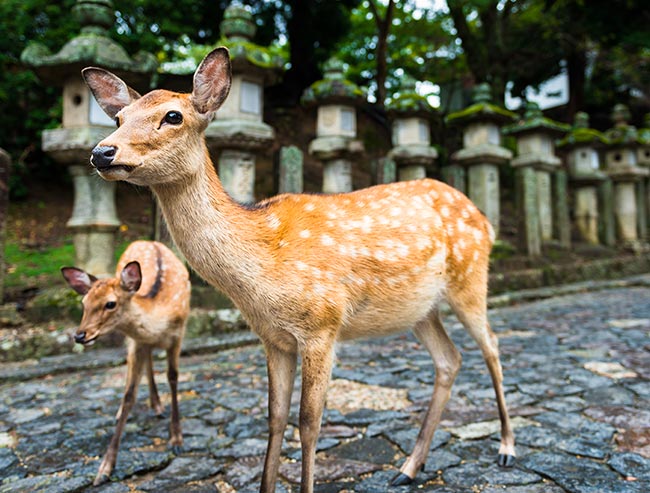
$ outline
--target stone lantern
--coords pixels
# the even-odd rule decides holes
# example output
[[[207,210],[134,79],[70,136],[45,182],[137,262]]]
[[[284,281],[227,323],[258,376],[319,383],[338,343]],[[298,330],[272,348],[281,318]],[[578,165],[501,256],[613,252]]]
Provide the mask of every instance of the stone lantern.
[[[570,130],[568,126],[544,117],[537,103],[527,102],[525,108],[524,118],[516,123],[504,129],[504,133],[515,136],[517,140],[517,157],[512,160],[511,165],[516,168],[526,168],[534,171],[524,192],[523,203],[533,207],[524,212],[526,231],[526,243],[531,246],[550,242],[556,237],[556,231],[561,230],[560,224],[554,224],[558,219],[558,208],[565,212],[564,216],[568,216],[568,206],[566,196],[566,174],[562,175],[564,177],[562,190],[553,191],[554,185],[553,181],[554,175],[561,171],[561,160],[555,154],[555,140]],[[565,243],[569,242],[568,234],[563,234]],[[568,217],[564,217],[565,229],[568,224]],[[539,240],[533,239],[538,234]]]
[[[578,112],[575,117],[574,125],[564,138],[557,142],[557,148],[564,156],[568,168],[569,178],[575,191],[574,208],[575,225],[582,240],[591,244],[599,244],[599,218],[598,187],[607,177],[600,169],[599,151],[603,148],[606,142],[605,136],[596,130],[589,128],[589,115],[583,112]]]
[[[416,81],[407,76],[402,79],[399,94],[394,97],[388,107],[388,114],[393,123],[392,142],[393,148],[387,156],[396,163],[398,179],[402,181],[425,178],[427,167],[433,166],[438,155],[437,150],[431,146],[430,131],[430,119],[435,112],[424,97],[416,93]]]
[[[501,146],[501,125],[514,120],[516,114],[491,103],[491,88],[486,82],[475,87],[473,99],[475,104],[459,112],[448,115],[447,122],[451,124],[463,126],[463,148],[451,156],[452,163],[467,168],[467,192],[469,197],[474,203],[487,217],[498,236],[500,217],[500,190],[499,167],[507,164],[512,157],[512,152]]]
[[[251,42],[257,28],[249,10],[241,5],[229,5],[224,14],[224,19],[220,26],[223,44],[229,48],[232,67],[232,83],[229,96],[217,113],[215,120],[209,124],[205,134],[209,149],[213,155],[218,155],[218,172],[224,187],[235,200],[242,203],[250,203],[255,201],[254,191],[255,181],[255,154],[262,149],[270,148],[275,139],[275,133],[273,128],[262,121],[264,110],[264,87],[276,81],[282,69],[284,61],[271,55],[268,50]]]
[[[352,173],[352,158],[363,150],[363,144],[357,140],[356,107],[365,101],[365,95],[361,89],[343,76],[343,63],[336,59],[330,59],[324,66],[324,79],[316,82],[306,89],[302,97],[302,103],[306,106],[317,105],[317,125],[316,132],[317,138],[310,143],[309,152],[323,162],[323,192],[328,193],[348,192],[353,190]]]
[[[93,172],[89,164],[90,152],[96,144],[115,129],[115,122],[108,118],[99,106],[81,77],[81,69],[87,66],[100,66],[112,71],[134,86],[145,86],[158,65],[155,57],[147,53],[139,53],[132,58],[108,36],[108,30],[114,22],[114,13],[111,0],[78,0],[71,11],[81,24],[81,33],[70,41],[57,54],[52,54],[43,45],[32,43],[22,53],[21,60],[27,65],[32,67],[43,82],[63,87],[63,115],[61,127],[43,131],[42,142],[43,149],[58,163],[67,166],[74,183],[74,199],[72,215],[66,225],[73,230],[76,265],[96,275],[113,275],[115,234],[120,224],[116,213],[115,198],[115,182],[105,182]]]
[[[644,208],[639,206],[639,198],[636,185],[649,175],[649,170],[638,166],[638,152],[641,145],[636,128],[628,124],[629,111],[625,105],[620,104],[615,106],[612,115],[614,126],[605,133],[609,141],[605,151],[606,172],[614,183],[614,210],[617,238],[623,245],[637,249],[643,236],[639,218]]]
[[[650,112],[644,116],[644,128],[639,129],[638,136],[641,145],[637,152],[638,165],[646,169],[650,170]],[[638,186],[639,190],[639,207],[644,211],[645,219],[640,225],[646,236],[647,237],[650,226],[650,177],[646,177],[645,179],[640,181]]]

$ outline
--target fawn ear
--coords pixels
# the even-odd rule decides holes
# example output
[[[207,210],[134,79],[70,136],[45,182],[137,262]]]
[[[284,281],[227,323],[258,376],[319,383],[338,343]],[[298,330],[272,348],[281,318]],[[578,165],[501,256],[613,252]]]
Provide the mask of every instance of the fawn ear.
[[[124,290],[134,293],[139,289],[141,284],[142,278],[141,268],[139,262],[133,261],[127,264],[123,269],[120,276],[121,286]]]
[[[70,286],[79,294],[84,295],[89,291],[93,283],[97,281],[97,278],[76,267],[63,267],[61,270],[63,276]]]
[[[94,67],[87,67],[82,70],[82,75],[84,79],[100,106],[109,117],[113,119],[120,110],[141,97],[138,93],[127,85],[123,80],[106,70]]]
[[[223,104],[229,93],[231,85],[231,68],[229,52],[227,48],[223,47],[219,47],[208,54],[203,60],[195,72],[193,82],[193,91],[191,95],[191,100],[196,110],[210,121],[219,107]]]

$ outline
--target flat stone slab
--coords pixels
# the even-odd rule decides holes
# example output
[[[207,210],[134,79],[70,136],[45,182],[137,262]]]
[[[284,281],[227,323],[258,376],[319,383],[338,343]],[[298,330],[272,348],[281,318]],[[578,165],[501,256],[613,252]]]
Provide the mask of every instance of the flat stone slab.
[[[606,291],[592,291],[584,287],[532,302],[493,309],[489,312],[491,326],[500,339],[505,388],[517,444],[515,468],[504,470],[496,466],[500,428],[490,377],[477,344],[449,314],[443,323],[463,356],[463,364],[424,465],[410,486],[387,487],[415,446],[421,421],[431,396],[435,373],[430,355],[411,333],[378,339],[340,343],[317,451],[317,492],[465,493],[469,491],[521,493],[650,492],[650,366],[647,322],[650,318],[650,283],[636,285],[610,284]],[[169,436],[169,393],[164,359],[155,357],[154,370],[165,412],[163,419],[154,416],[148,404],[148,389],[144,380],[126,427],[112,481],[94,490],[90,486],[115,427],[115,417],[124,389],[123,352],[88,351],[80,361],[59,357],[10,369],[11,377],[0,380],[0,493],[90,491],[101,493],[125,493],[129,491],[163,491],[167,493],[257,492],[267,445],[267,377],[264,352],[249,333],[240,341],[191,348],[181,356],[179,394],[185,448],[176,456],[166,447]],[[300,384],[296,382],[282,453],[277,493],[295,491],[300,472],[299,410]]]

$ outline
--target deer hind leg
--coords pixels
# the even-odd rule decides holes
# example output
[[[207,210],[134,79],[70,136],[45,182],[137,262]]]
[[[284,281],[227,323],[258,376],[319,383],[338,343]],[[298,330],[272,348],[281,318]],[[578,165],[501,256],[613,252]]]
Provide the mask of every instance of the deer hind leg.
[[[171,407],[170,436],[169,445],[176,456],[182,452],[183,439],[180,421],[180,416],[178,402],[178,394],[177,390],[178,384],[178,373],[181,348],[181,341],[179,338],[171,348],[167,350],[167,355],[168,365],[167,376],[171,394]]]
[[[424,417],[413,451],[401,468],[399,473],[392,481],[393,486],[409,484],[413,479],[426,460],[433,437],[440,420],[443,411],[450,397],[452,385],[461,366],[461,355],[449,337],[442,324],[438,310],[434,309],[427,318],[416,325],[414,333],[426,348],[432,357],[435,367],[435,380],[433,394]]]
[[[159,417],[163,417],[164,413],[164,409],[161,403],[155,381],[155,376],[153,366],[153,356],[151,351],[147,357],[146,367],[149,390],[150,406],[154,412],[155,415]]]
[[[482,292],[478,294],[470,288],[466,288],[455,295],[450,295],[449,302],[458,318],[477,343],[482,353],[490,374],[495,392],[501,426],[501,442],[498,455],[498,465],[502,467],[513,467],[515,460],[515,441],[507,408],[503,386],[503,377],[502,368],[499,356],[498,340],[487,321],[486,294]]]
[[[269,387],[268,395],[269,431],[269,437],[260,490],[263,493],[272,493],[275,489],[280,459],[281,448],[290,410],[290,404],[295,378],[297,355],[296,351],[287,351],[279,349],[270,344],[265,344],[267,359]]]
[[[124,427],[126,423],[129,413],[133,406],[137,395],[137,390],[147,358],[147,354],[151,352],[151,348],[147,346],[140,346],[134,343],[129,345],[129,351],[127,361],[128,367],[126,389],[119,412],[119,416],[114,434],[107,450],[100,465],[98,472],[93,484],[98,485],[108,480],[115,466],[118,451]]]

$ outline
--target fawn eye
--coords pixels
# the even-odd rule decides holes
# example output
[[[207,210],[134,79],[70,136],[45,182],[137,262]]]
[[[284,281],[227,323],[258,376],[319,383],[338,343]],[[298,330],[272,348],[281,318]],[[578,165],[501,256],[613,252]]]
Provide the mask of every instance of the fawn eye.
[[[116,127],[118,127],[119,129],[120,125],[120,121],[118,117],[116,117],[115,120]]]
[[[114,301],[108,301],[105,305],[105,309],[106,309],[110,310],[115,308],[116,306],[116,302]]]
[[[183,120],[182,114],[180,112],[176,111],[169,111],[165,116],[163,120],[164,123],[173,124],[171,125],[176,125],[180,124]]]

